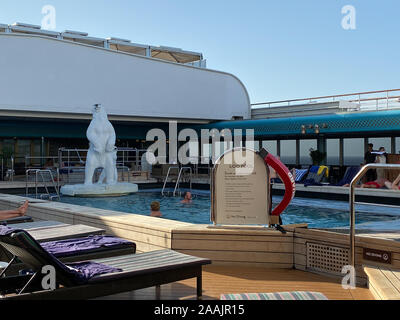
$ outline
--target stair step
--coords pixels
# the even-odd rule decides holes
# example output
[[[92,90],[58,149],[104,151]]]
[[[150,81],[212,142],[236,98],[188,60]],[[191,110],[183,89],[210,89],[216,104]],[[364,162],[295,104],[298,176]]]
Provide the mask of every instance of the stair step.
[[[400,270],[392,269],[387,267],[371,266],[364,266],[364,271],[367,275],[368,279],[368,286],[371,292],[377,300],[400,300]]]

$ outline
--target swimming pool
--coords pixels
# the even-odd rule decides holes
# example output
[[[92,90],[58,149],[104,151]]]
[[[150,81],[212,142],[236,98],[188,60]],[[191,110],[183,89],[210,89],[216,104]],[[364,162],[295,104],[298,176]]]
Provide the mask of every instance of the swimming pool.
[[[179,201],[183,198],[177,197],[162,196],[160,190],[145,190],[131,195],[120,197],[90,198],[66,197],[61,198],[61,202],[104,209],[144,215],[149,215],[150,211],[150,203],[153,201],[159,201],[161,205],[161,210],[163,218],[199,224],[210,224],[210,197],[209,192],[202,192],[194,193],[194,198],[192,204],[183,204]],[[295,198],[281,216],[284,224],[303,223],[308,223],[310,228],[334,228],[347,227],[349,224],[349,207],[348,202],[316,199]],[[393,229],[396,225],[400,226],[400,209],[362,205],[356,206],[356,225],[367,229],[371,229],[378,226],[381,229]],[[283,197],[273,196],[273,203],[276,204],[280,202]]]

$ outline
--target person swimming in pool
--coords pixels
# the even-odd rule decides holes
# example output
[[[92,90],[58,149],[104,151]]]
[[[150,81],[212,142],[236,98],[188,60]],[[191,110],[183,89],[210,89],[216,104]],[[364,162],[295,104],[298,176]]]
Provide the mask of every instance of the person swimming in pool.
[[[3,220],[24,216],[27,210],[29,204],[28,200],[26,200],[23,205],[18,208],[14,210],[8,210],[0,211],[0,221]]]
[[[162,215],[161,211],[160,210],[160,203],[157,201],[153,201],[150,205],[151,211],[150,216],[155,217],[161,217]]]
[[[184,198],[181,202],[181,203],[186,204],[192,203],[192,199],[191,192],[188,192],[188,191],[184,193]]]

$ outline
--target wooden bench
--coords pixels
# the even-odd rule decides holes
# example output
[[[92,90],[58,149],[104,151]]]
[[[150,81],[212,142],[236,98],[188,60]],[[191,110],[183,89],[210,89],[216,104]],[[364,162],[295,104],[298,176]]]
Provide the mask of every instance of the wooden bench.
[[[400,270],[397,270],[386,267],[372,266],[364,266],[363,268],[368,278],[368,286],[375,299],[380,300],[400,300]]]

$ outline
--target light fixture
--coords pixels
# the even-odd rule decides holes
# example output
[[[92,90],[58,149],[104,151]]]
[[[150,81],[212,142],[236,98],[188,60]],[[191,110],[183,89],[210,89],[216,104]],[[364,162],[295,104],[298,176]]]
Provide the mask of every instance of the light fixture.
[[[301,125],[301,134],[306,134],[306,129],[305,125]]]
[[[315,127],[315,133],[318,134],[320,133],[320,129],[318,124],[316,124]]]

